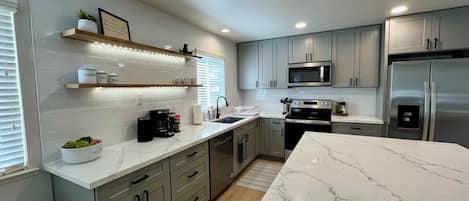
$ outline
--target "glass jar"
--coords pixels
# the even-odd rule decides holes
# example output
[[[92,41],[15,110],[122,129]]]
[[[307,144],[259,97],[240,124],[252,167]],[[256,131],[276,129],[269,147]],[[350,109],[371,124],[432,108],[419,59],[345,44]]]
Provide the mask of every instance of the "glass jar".
[[[96,74],[96,79],[98,84],[107,84],[108,80],[107,82],[107,73],[103,71],[97,71]]]
[[[97,73],[95,68],[91,67],[85,65],[85,66],[80,67],[77,71],[78,77],[78,82],[81,83],[96,83],[97,79],[96,73],[97,75]]]

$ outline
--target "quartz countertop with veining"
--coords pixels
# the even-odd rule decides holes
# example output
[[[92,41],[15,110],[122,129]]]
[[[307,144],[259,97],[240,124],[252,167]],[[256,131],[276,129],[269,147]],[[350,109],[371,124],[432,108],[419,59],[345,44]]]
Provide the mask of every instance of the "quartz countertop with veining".
[[[456,201],[469,200],[469,150],[456,144],[418,141],[336,134],[330,134],[309,132],[304,135],[264,197],[262,201],[347,201],[351,200],[370,201]]]
[[[178,133],[173,137],[167,138],[156,138],[152,141],[138,144],[137,140],[133,140],[110,146],[104,148],[101,157],[93,161],[81,164],[70,164],[64,163],[61,159],[43,164],[43,168],[48,172],[64,179],[88,189],[92,189],[137,170],[169,157],[179,152],[229,131],[259,118],[259,116],[246,116],[245,119],[232,124],[228,124],[209,122],[205,122],[201,125],[184,125],[182,132]]]

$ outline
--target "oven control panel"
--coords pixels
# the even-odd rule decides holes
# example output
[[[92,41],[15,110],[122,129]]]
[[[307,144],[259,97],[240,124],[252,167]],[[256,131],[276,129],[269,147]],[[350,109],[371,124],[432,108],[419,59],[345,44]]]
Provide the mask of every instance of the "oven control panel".
[[[323,100],[305,99],[293,99],[291,102],[291,107],[294,108],[305,108],[324,109],[332,109],[332,101],[330,100]]]

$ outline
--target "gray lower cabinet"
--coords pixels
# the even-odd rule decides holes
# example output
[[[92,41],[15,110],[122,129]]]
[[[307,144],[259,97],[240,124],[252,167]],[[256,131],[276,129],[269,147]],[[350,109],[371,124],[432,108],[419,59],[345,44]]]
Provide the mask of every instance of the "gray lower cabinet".
[[[270,119],[264,118],[259,120],[260,127],[259,130],[259,135],[258,140],[259,138],[258,146],[260,150],[259,154],[263,155],[284,158],[284,125],[285,123],[283,119]]]
[[[256,89],[259,85],[258,74],[259,76],[259,43],[256,41],[252,42],[242,43],[238,44],[238,71],[239,89]]]
[[[333,123],[332,126],[332,133],[346,134],[357,135],[369,136],[382,137],[383,135],[383,129],[382,125],[374,124],[366,124],[346,123]]]
[[[233,140],[233,156],[234,154],[233,160],[234,166],[233,168],[235,176],[237,175],[251,162],[256,158],[258,152],[256,148],[256,141],[258,130],[258,121],[254,121],[238,128],[234,129]]]
[[[169,162],[168,160],[163,160],[122,177],[92,190],[86,189],[56,176],[53,177],[54,183],[54,196],[56,200],[73,201],[133,201],[137,200],[146,201],[171,201],[171,192]]]
[[[378,87],[379,81],[380,46],[380,34],[381,30],[379,25],[335,31],[333,34],[333,47],[332,51],[333,71],[333,87],[358,87],[363,88]]]
[[[209,169],[208,142],[206,142],[188,149],[170,158],[171,168],[171,188],[172,200],[187,200],[192,198],[193,201],[197,196],[199,201],[204,199],[202,198],[209,198],[210,193],[209,182],[209,175],[210,167]]]
[[[469,34],[469,19],[469,7],[461,7],[463,8],[458,8],[439,11],[392,18],[389,20],[389,54],[415,53],[433,51],[452,50],[469,48],[469,40],[466,39]]]

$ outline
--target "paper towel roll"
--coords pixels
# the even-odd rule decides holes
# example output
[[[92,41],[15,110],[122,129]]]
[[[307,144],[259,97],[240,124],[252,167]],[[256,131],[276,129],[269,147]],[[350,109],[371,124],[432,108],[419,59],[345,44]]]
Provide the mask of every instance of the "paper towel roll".
[[[202,108],[201,105],[197,104],[194,104],[193,107],[193,124],[198,125],[202,124],[203,116],[202,112]]]

